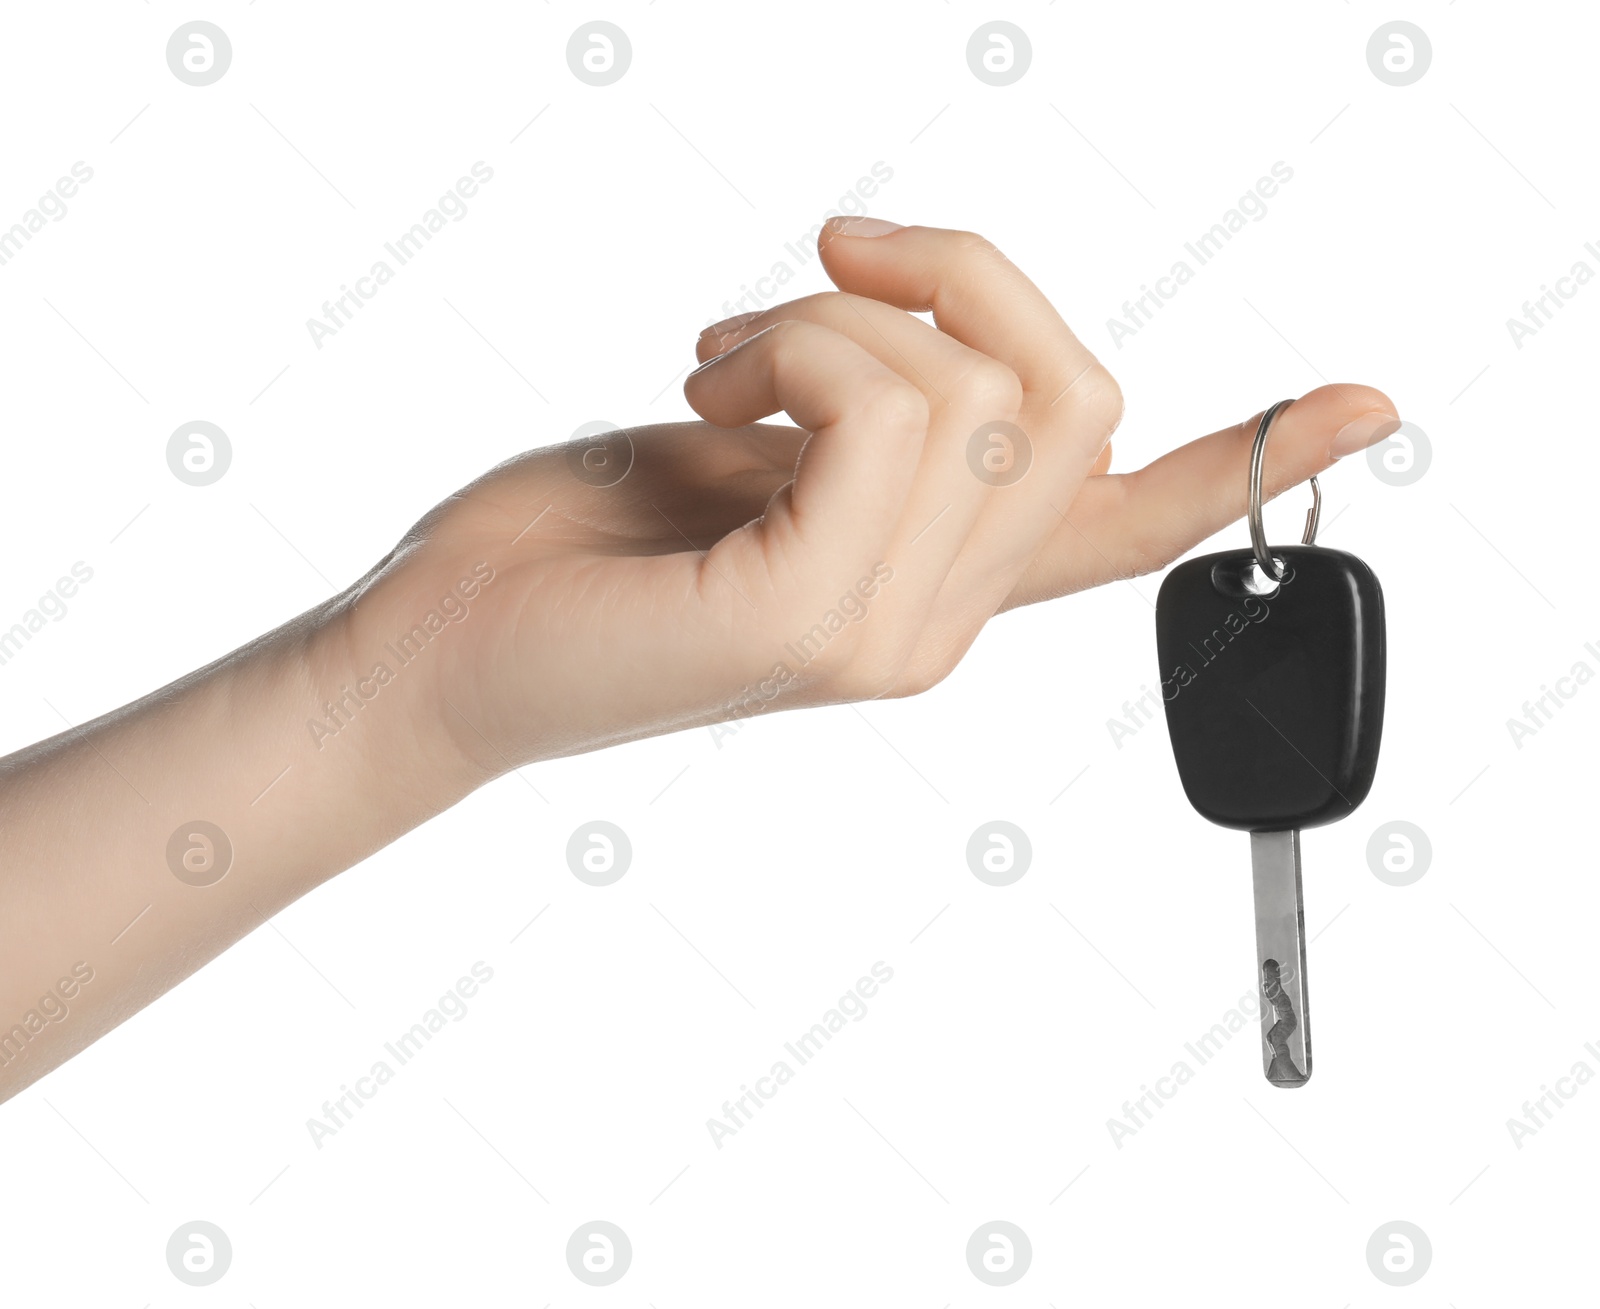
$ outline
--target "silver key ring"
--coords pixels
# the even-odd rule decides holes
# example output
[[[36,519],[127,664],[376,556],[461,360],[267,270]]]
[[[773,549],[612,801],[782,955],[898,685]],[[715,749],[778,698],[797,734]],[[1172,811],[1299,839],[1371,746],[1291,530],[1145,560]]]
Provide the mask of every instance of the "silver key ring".
[[[1282,580],[1285,568],[1270,554],[1264,529],[1262,483],[1266,442],[1270,427],[1277,415],[1293,401],[1285,398],[1265,411],[1258,425],[1252,449],[1249,478],[1249,502],[1248,523],[1256,561],[1263,572],[1274,581]],[[1314,545],[1320,518],[1321,495],[1317,477],[1313,476],[1309,481],[1314,496],[1312,507],[1308,510],[1302,544]]]

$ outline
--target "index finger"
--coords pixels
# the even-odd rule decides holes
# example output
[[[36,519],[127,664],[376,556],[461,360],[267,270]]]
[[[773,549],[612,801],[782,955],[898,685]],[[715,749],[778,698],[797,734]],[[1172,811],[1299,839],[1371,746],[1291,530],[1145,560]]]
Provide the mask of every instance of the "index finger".
[[[932,311],[937,327],[955,339],[1008,365],[1020,377],[1027,397],[1049,406],[1099,362],[1075,335],[1041,291],[993,243],[971,232],[924,227],[901,227],[879,219],[846,217],[830,219],[818,246],[829,276],[840,288],[914,312]]]

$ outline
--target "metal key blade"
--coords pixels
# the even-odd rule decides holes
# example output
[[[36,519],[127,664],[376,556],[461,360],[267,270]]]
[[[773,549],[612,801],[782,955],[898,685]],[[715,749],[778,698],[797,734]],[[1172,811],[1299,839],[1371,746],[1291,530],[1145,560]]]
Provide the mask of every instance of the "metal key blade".
[[[1262,1008],[1263,1063],[1266,1079],[1278,1087],[1304,1086],[1312,1072],[1305,969],[1305,940],[1302,899],[1300,845],[1298,831],[1251,832],[1251,848],[1256,922],[1258,981],[1264,1001]]]

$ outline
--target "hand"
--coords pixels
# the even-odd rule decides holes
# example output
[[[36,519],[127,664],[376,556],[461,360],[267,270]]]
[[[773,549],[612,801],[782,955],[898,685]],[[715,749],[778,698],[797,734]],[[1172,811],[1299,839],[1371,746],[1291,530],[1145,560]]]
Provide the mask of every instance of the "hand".
[[[502,465],[436,509],[362,587],[351,643],[360,672],[474,567],[494,570],[457,635],[443,639],[413,709],[466,765],[465,787],[517,764],[755,712],[918,693],[947,676],[995,612],[1157,569],[1243,514],[1253,418],[1188,444],[1134,474],[1109,475],[1110,437],[1123,412],[1120,388],[1030,281],[986,240],[966,233],[836,218],[822,236],[822,262],[838,288],[718,325],[701,336],[685,395],[706,422],[633,429],[588,448],[601,466],[582,473],[581,446],[533,451]],[[1339,384],[1314,390],[1279,417],[1268,452],[1266,488],[1273,495],[1398,428],[1392,402],[1372,388]],[[759,425],[781,410],[798,426]]]
[[[705,422],[636,429],[601,444],[540,450],[512,459],[438,506],[363,580],[288,624],[137,702],[0,760],[0,923],[5,926],[0,1012],[20,1014],[79,964],[92,980],[73,989],[71,1022],[42,1022],[0,1049],[0,1101],[84,1047],[299,896],[515,765],[763,711],[918,692],[946,677],[994,612],[1158,568],[1243,513],[1253,419],[1188,444],[1134,474],[1109,475],[1110,437],[1123,409],[1119,388],[1028,280],[989,244],[970,234],[836,219],[823,234],[822,261],[840,292],[806,298],[705,333],[685,394]],[[1275,494],[1398,426],[1388,398],[1360,386],[1315,390],[1281,415],[1268,450],[1266,489]],[[759,425],[781,410],[797,427]]]

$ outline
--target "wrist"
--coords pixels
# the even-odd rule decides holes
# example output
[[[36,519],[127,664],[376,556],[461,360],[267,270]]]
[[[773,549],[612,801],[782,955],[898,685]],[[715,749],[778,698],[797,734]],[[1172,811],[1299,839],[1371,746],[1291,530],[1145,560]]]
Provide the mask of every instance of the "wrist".
[[[477,650],[485,622],[481,611],[497,575],[487,561],[439,561],[424,554],[389,563],[334,601],[306,656],[309,692],[298,727],[313,767],[335,768],[374,793],[368,799],[410,827],[444,809],[514,765],[473,732],[480,700],[476,690]]]

